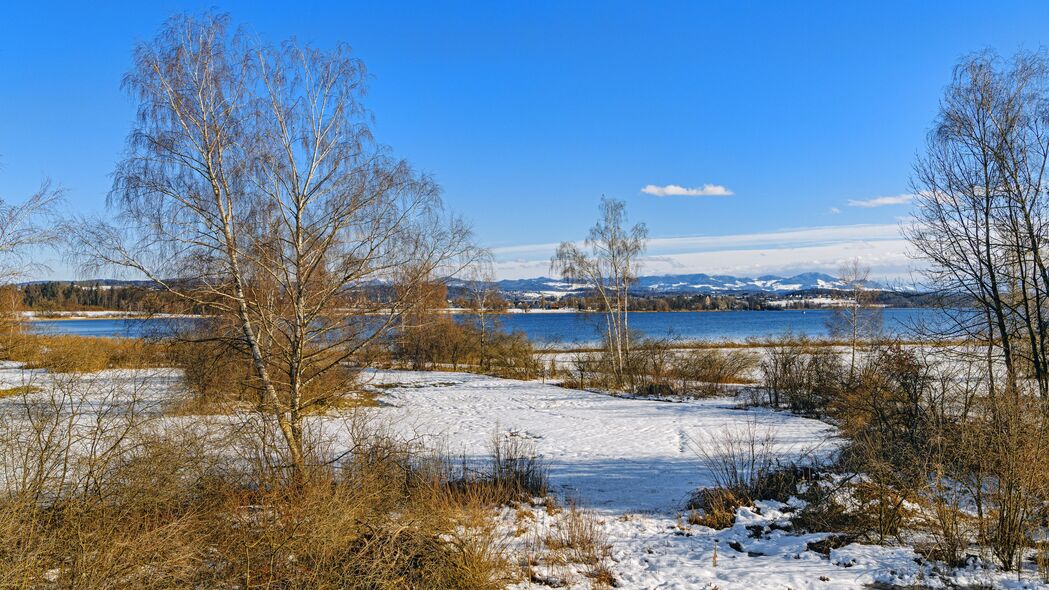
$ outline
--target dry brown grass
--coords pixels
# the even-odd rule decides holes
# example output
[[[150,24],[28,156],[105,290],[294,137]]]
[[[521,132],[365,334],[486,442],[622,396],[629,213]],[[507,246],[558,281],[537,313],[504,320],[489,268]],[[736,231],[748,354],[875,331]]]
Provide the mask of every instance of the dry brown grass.
[[[13,387],[0,389],[0,399],[19,397],[39,392],[40,388],[30,385],[22,385]]]
[[[594,566],[584,574],[591,579],[592,583],[595,588],[611,588],[618,587],[618,580],[610,567],[606,563],[601,563]]]
[[[168,344],[133,338],[108,338],[67,335],[39,335],[10,332],[0,337],[0,349],[4,359],[24,363],[27,368],[45,369],[57,373],[89,373],[109,369],[127,368],[131,369],[167,366],[171,365],[170,348]]]
[[[547,549],[564,553],[566,562],[595,566],[603,562],[609,555],[610,547],[600,521],[595,513],[570,505],[556,528],[543,541]]]
[[[593,588],[615,587],[618,583],[610,566],[611,556],[611,545],[603,527],[603,523],[593,511],[583,509],[570,502],[568,507],[556,521],[556,525],[542,540],[542,546],[547,554],[541,559],[549,565],[556,565],[567,571],[574,569],[590,580]]]
[[[74,377],[35,397],[48,398],[11,414],[0,414],[0,458],[16,467],[0,472],[0,588],[293,588],[393,590],[502,589],[519,574],[494,523],[495,510],[509,499],[539,491],[520,489],[519,482],[538,481],[535,474],[509,472],[538,463],[502,449],[489,470],[458,471],[452,462],[360,426],[349,454],[333,454],[324,443],[311,445],[311,470],[299,479],[289,480],[281,459],[272,455],[272,440],[255,432],[256,422],[206,428],[199,422],[159,427],[132,408],[76,422],[85,426],[72,428],[64,412],[89,407],[78,402],[84,387]],[[103,392],[95,398],[108,404],[121,397]]]
[[[693,496],[689,503],[690,512],[688,519],[689,524],[700,525],[715,529],[723,529],[731,527],[735,523],[736,511],[740,506],[748,505],[751,501],[747,497],[742,497],[729,489],[720,487],[699,490]]]

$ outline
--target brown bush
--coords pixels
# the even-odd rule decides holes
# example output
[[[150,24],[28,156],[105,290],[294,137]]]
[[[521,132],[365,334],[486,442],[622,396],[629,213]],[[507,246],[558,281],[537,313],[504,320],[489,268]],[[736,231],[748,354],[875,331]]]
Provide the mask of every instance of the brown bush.
[[[726,392],[726,385],[751,382],[751,373],[758,365],[758,356],[751,351],[741,348],[722,349],[699,346],[681,349],[670,339],[643,339],[635,335],[625,363],[624,374],[625,383],[615,383],[614,360],[607,344],[599,350],[577,352],[566,375],[565,386],[581,388],[598,388],[613,391],[629,391],[646,397],[721,395]]]
[[[457,320],[449,315],[438,313],[409,325],[402,325],[392,346],[392,357],[402,365],[414,369],[470,371],[510,378],[531,379],[539,375],[542,369],[534,347],[524,334],[519,332],[511,333],[500,332],[490,327],[483,332],[475,322]]]
[[[253,431],[257,422],[205,429],[198,425],[154,427],[132,407],[79,422],[86,426],[71,429],[62,413],[84,411],[83,396],[109,403],[121,398],[116,392],[87,391],[91,386],[74,379],[64,381],[18,413],[30,421],[0,415],[0,458],[23,460],[23,468],[3,471],[0,500],[0,587],[60,588],[242,588],[493,589],[503,587],[517,575],[491,522],[494,509],[510,495],[540,493],[540,489],[523,490],[523,482],[546,482],[535,459],[522,455],[524,447],[504,448],[491,458],[492,473],[470,471],[468,484],[446,459],[427,454],[361,425],[350,452],[342,457],[321,444],[311,445],[311,470],[301,479],[290,483],[280,466],[249,458],[267,456],[271,447]]]
[[[769,346],[760,364],[763,388],[768,396],[768,405],[778,408],[785,405],[793,412],[809,416],[822,416],[826,411],[827,406],[841,388],[841,383],[847,372],[837,351],[804,338],[787,336]]]
[[[750,382],[750,372],[758,366],[758,357],[753,352],[742,349],[691,349],[675,357],[672,371],[674,376],[680,383],[679,392],[692,391],[705,395],[718,395],[725,393],[725,385]]]
[[[170,357],[173,365],[181,370],[188,395],[174,404],[170,413],[177,415],[197,415],[222,414],[237,410],[256,408],[261,404],[261,389],[248,352],[233,338],[224,338],[192,340],[189,335],[183,335],[182,339],[171,345]],[[356,387],[356,370],[335,361],[338,351],[315,353],[310,360],[315,365],[332,364],[330,368],[313,376],[301,390],[301,411],[303,415],[323,414],[332,411],[357,407],[375,405],[373,397]],[[287,377],[282,372],[283,363],[274,362],[269,365],[270,374],[281,383],[287,383]],[[278,394],[286,398],[288,392],[281,390]]]
[[[18,332],[9,332],[0,339],[4,359],[24,363],[27,368],[45,369],[57,373],[83,373],[96,372],[107,369],[163,367],[171,364],[168,344],[133,338],[110,338],[67,335],[37,335]]]
[[[694,493],[687,506],[690,511],[688,523],[719,529],[729,528],[735,523],[736,511],[739,507],[748,505],[753,501],[749,498],[740,496],[730,489],[722,487],[700,489]]]

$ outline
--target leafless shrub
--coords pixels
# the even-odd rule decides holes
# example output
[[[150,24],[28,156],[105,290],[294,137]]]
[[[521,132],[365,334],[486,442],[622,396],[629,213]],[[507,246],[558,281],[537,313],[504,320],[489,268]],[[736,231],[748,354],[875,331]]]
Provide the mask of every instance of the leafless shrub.
[[[147,380],[115,383],[74,374],[42,377],[17,400],[7,398],[0,409],[0,527],[6,541],[0,549],[0,585],[21,587],[150,588],[219,587],[407,588],[501,588],[515,575],[502,540],[493,527],[492,510],[507,498],[543,492],[545,474],[525,446],[504,442],[491,460],[493,474],[472,473],[473,485],[465,486],[450,462],[377,431],[365,421],[350,422],[352,447],[344,449],[311,430],[304,431],[307,471],[294,471],[273,419],[254,412],[214,421],[155,421],[161,410],[149,397],[156,384]]]
[[[506,502],[547,496],[548,483],[545,465],[537,455],[533,444],[524,438],[510,434],[494,437],[491,447],[491,474],[487,479],[493,484],[505,488]]]
[[[768,404],[776,409],[785,405],[794,412],[806,415],[818,416],[824,412],[828,403],[839,389],[844,374],[841,360],[837,352],[831,348],[815,345],[807,339],[788,336],[769,346],[760,366],[762,378],[762,385],[768,396]]]
[[[964,564],[967,550],[975,540],[973,519],[963,509],[968,497],[967,493],[952,481],[941,470],[931,476],[929,486],[923,495],[928,509],[915,516],[920,520],[917,526],[931,533],[935,543],[934,549],[930,553],[929,557],[951,565],[960,566]]]
[[[736,509],[740,506],[749,505],[760,498],[784,501],[797,494],[802,484],[811,478],[814,469],[792,464],[783,464],[777,458],[777,443],[770,428],[761,429],[755,421],[750,420],[738,428],[725,428],[709,436],[706,442],[693,444],[713,485],[696,491],[688,502],[690,523],[724,529],[734,524]]]
[[[535,347],[522,332],[504,333],[471,321],[457,321],[445,312],[437,312],[425,320],[417,318],[412,322],[402,324],[392,347],[392,358],[403,366],[415,369],[445,370],[478,372],[508,378],[531,379],[539,375],[542,369]],[[482,320],[491,323],[491,316],[485,316]]]
[[[693,444],[715,486],[731,490],[753,497],[750,492],[757,489],[761,480],[776,469],[777,465],[774,434],[770,428],[761,429],[755,420],[749,420],[737,428],[726,427],[708,437],[706,441]]]
[[[589,566],[588,572],[592,572],[593,577],[607,577],[607,565],[611,548],[599,518],[594,512],[578,507],[575,503],[570,503],[562,518],[558,520],[557,527],[543,540],[547,549],[560,553],[566,562]]]
[[[750,372],[758,366],[758,356],[750,351],[739,349],[692,349],[681,353],[674,358],[673,374],[679,383],[680,392],[695,391],[708,395],[724,394],[726,384],[744,383],[748,381]]]

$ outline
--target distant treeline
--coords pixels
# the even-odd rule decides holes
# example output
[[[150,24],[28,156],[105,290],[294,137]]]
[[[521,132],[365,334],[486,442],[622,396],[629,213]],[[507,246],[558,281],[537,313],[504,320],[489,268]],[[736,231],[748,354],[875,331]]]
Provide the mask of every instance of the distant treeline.
[[[839,291],[821,289],[801,291],[783,295],[773,295],[765,293],[745,294],[663,294],[636,296],[630,299],[630,311],[700,311],[813,309],[827,306],[810,301],[814,298],[848,298],[849,294]],[[959,297],[945,301],[943,297],[934,294],[879,291],[871,295],[870,303],[890,307],[933,307],[944,305],[951,307],[963,307],[967,304]],[[586,311],[599,311],[603,309],[601,301],[597,297],[585,296],[547,297],[540,300],[510,300],[513,307],[533,309],[575,308]],[[772,302],[788,301],[787,306],[780,303],[773,306]]]
[[[766,298],[756,295],[719,295],[677,294],[675,295],[658,295],[634,297],[630,300],[630,310],[635,311],[687,311],[764,309]],[[595,297],[580,297],[570,296],[562,299],[560,303],[561,307],[574,307],[584,310],[597,311],[603,309],[600,301]]]
[[[40,311],[113,310],[143,312],[160,310],[165,302],[162,292],[140,285],[111,285],[100,283],[87,284],[67,282],[51,281],[25,284],[18,287],[22,296],[22,304],[27,310]]]
[[[138,312],[152,312],[172,309],[170,295],[141,283],[122,283],[49,281],[24,284],[18,287],[24,309],[38,311],[114,310]],[[842,292],[830,290],[810,290],[777,296],[764,293],[748,294],[664,294],[636,296],[630,300],[630,310],[635,311],[694,311],[751,310],[820,307],[804,300],[816,297],[847,297]],[[515,299],[497,294],[488,301],[489,308],[502,309],[508,306],[531,309],[573,308],[596,311],[604,309],[598,297],[573,295],[560,298],[548,297],[538,300]],[[878,291],[871,303],[893,307],[927,307],[943,304],[942,298],[930,294]],[[461,290],[447,290],[448,303],[461,307],[469,307],[469,294]],[[384,300],[385,289],[372,287],[368,296],[378,300]],[[770,305],[771,301],[793,301],[787,305]],[[963,306],[960,301],[952,305]]]
[[[869,303],[891,307],[970,307],[975,303],[962,295],[947,295],[939,293],[881,290],[868,292]],[[792,294],[791,297],[805,298],[818,297],[840,297],[848,296],[841,291],[827,289],[813,289]]]

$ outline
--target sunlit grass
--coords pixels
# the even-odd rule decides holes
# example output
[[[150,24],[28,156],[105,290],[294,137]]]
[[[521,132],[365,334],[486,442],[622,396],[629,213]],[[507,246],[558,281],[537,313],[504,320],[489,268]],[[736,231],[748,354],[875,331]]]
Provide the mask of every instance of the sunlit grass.
[[[28,385],[23,385],[9,388],[0,388],[0,399],[15,397],[19,397],[35,393],[41,391],[39,387]]]

